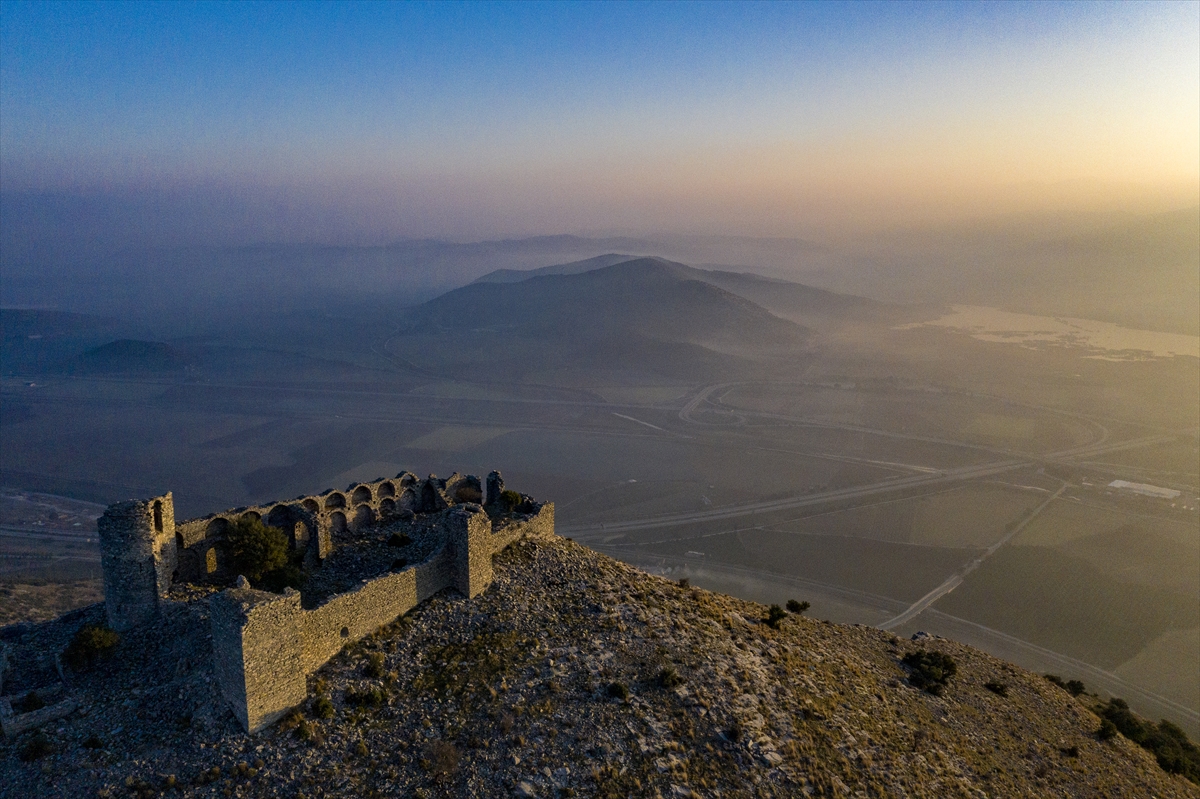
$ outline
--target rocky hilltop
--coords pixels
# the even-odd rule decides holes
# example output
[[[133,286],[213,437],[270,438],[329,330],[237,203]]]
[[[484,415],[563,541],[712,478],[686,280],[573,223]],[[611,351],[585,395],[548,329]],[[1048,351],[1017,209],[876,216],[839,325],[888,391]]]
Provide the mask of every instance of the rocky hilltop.
[[[349,646],[310,678],[305,705],[263,733],[249,736],[214,694],[214,676],[204,652],[208,630],[205,598],[171,604],[158,625],[127,631],[113,651],[74,672],[54,658],[82,625],[103,623],[103,605],[92,606],[47,623],[4,628],[11,676],[62,669],[77,704],[69,715],[0,745],[0,797],[230,796],[245,797],[556,797],[963,796],[1198,797],[1200,787],[1162,770],[1151,755],[1120,735],[1101,740],[1099,718],[1060,686],[965,646],[931,636],[907,641],[876,629],[828,624],[648,575],[561,538],[519,541],[496,557],[493,585],[472,600],[446,589],[374,635]],[[20,692],[10,675],[2,693]]]

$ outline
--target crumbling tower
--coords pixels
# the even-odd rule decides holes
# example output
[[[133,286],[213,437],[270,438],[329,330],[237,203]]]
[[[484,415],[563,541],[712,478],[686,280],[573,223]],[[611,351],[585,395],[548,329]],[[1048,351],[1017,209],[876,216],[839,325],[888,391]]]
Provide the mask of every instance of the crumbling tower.
[[[151,499],[126,501],[109,506],[98,522],[98,527],[108,625],[116,630],[126,630],[150,620],[157,615],[160,599],[167,597],[177,560],[177,553],[172,494],[168,493]]]

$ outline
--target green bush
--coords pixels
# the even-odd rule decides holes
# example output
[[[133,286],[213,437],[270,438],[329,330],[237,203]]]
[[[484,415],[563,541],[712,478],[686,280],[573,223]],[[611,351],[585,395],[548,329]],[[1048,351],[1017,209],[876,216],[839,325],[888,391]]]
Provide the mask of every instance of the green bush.
[[[1110,719],[1103,718],[1096,734],[1099,740],[1105,741],[1113,738],[1120,733]]]
[[[934,695],[940,695],[948,682],[957,673],[957,666],[949,655],[935,651],[918,650],[904,655],[903,662],[910,668],[909,683]]]
[[[368,655],[368,663],[364,667],[364,675],[371,678],[378,678],[383,676],[385,660],[383,653],[375,652]]]
[[[786,607],[789,612],[796,614],[804,614],[812,605],[807,601],[802,602],[792,599],[786,603]]]
[[[119,634],[105,626],[97,625],[84,625],[78,629],[63,653],[63,661],[74,670],[82,670],[93,665],[97,660],[107,658],[120,641]]]
[[[334,716],[335,709],[333,704],[329,697],[323,694],[319,694],[314,700],[311,708],[312,714],[315,718],[328,719]]]
[[[995,681],[988,681],[984,687],[990,691],[1002,697],[1007,696],[1008,692],[1007,685],[1001,682]]]
[[[667,665],[660,670],[657,679],[658,683],[663,687],[668,689],[676,687],[680,685],[684,682],[683,678],[673,666]]]
[[[611,682],[606,689],[606,694],[610,697],[619,699],[623,701],[629,698],[630,693],[627,686],[620,682]]]
[[[1130,710],[1126,702],[1119,698],[1113,698],[1099,711],[1103,720],[1099,734],[1103,736],[1106,721],[1123,735],[1154,755],[1161,768],[1170,773],[1179,774],[1196,784],[1200,784],[1200,747],[1190,741],[1184,731],[1169,721],[1163,720],[1156,725],[1139,717]]]
[[[351,706],[364,707],[373,707],[382,705],[386,700],[386,696],[383,690],[377,686],[373,686],[363,689],[357,689],[351,688],[346,690],[343,697],[346,704]]]
[[[778,629],[781,621],[787,617],[787,613],[779,605],[773,604],[769,608],[767,617],[764,620],[766,624],[774,629]]]
[[[500,496],[500,505],[505,512],[511,513],[516,511],[523,503],[523,497],[517,492],[510,489],[505,489]]]
[[[279,528],[265,526],[261,520],[253,517],[242,517],[227,533],[226,539],[234,569],[254,582],[259,582],[265,574],[288,566],[288,538]]]
[[[1085,692],[1085,686],[1082,681],[1075,679],[1065,681],[1057,675],[1048,673],[1044,675],[1047,680],[1059,687],[1067,691],[1073,696],[1079,696]]]

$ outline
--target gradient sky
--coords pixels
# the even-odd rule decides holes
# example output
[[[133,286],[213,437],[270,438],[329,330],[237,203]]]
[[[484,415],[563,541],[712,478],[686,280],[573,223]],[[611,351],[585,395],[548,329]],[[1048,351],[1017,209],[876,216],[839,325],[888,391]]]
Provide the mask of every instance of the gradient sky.
[[[447,236],[458,238],[604,230],[803,235],[823,229],[908,223],[1029,210],[1195,205],[1200,194],[1200,3],[590,4],[24,3],[0,2],[0,189],[11,196],[30,193],[203,211],[198,235],[219,237],[233,228],[252,238]]]

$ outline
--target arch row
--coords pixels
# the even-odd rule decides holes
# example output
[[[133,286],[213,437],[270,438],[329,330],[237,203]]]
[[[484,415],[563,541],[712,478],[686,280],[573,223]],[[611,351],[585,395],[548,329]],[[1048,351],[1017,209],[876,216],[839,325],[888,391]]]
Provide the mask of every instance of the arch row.
[[[336,536],[348,530],[355,531],[397,518],[438,511],[463,502],[482,503],[482,484],[478,477],[456,473],[444,479],[431,475],[424,480],[405,470],[392,478],[380,478],[370,482],[352,483],[344,490],[327,489],[319,494],[250,507],[237,508],[176,524],[176,543],[179,561],[177,573],[181,579],[197,582],[228,579],[232,565],[226,542],[230,530],[242,519],[253,519],[282,530],[288,538],[289,551],[302,553],[307,565],[315,565],[333,551]]]

